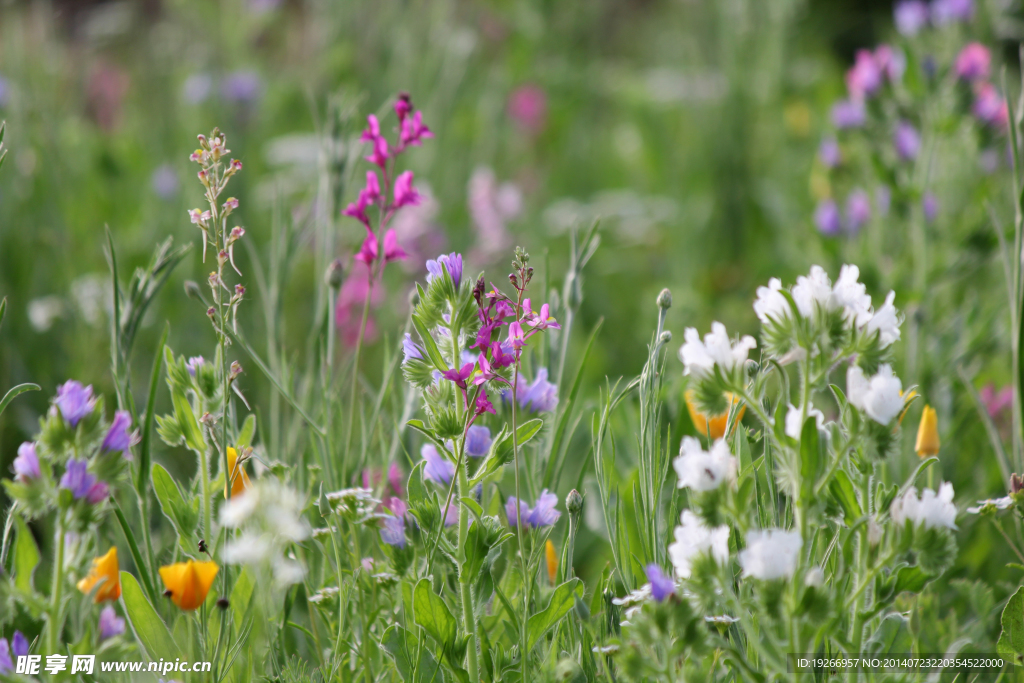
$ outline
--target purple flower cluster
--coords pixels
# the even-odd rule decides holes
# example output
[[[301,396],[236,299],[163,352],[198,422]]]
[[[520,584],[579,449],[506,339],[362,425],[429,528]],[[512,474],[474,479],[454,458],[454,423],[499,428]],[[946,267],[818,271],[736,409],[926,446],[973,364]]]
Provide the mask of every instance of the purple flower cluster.
[[[453,463],[439,452],[436,446],[428,442],[421,447],[421,455],[425,463],[423,471],[423,477],[428,480],[443,485],[449,485],[455,473],[455,467]]]
[[[404,514],[389,514],[384,517],[380,535],[383,542],[391,546],[398,548],[404,548],[406,544]]]
[[[102,444],[101,450],[105,452],[122,452],[129,456],[129,449],[131,445],[131,435],[130,431],[131,423],[131,415],[126,411],[116,411],[114,419]]]
[[[520,407],[533,413],[550,412],[556,408],[558,403],[558,386],[548,381],[548,368],[539,368],[533,382],[518,387],[517,397]]]
[[[426,267],[428,272],[427,279],[427,283],[431,282],[434,278],[439,278],[443,276],[443,271],[447,272],[451,278],[457,290],[460,286],[463,272],[463,259],[461,254],[452,252],[451,254],[442,254],[435,259],[426,261]]]
[[[16,630],[10,643],[6,639],[0,638],[0,675],[11,675],[15,673],[15,663],[18,657],[28,656],[29,652],[29,640],[19,631]]]
[[[13,463],[13,469],[16,480],[26,484],[30,481],[38,480],[41,476],[40,464],[34,443],[26,442],[20,445],[18,449],[18,454]]]
[[[92,386],[85,386],[74,380],[69,380],[62,385],[58,387],[55,403],[64,419],[71,427],[75,427],[84,417],[91,413],[95,405],[95,400],[92,395],[93,393]]]
[[[557,522],[561,514],[556,508],[558,500],[557,495],[544,488],[534,507],[525,509],[521,508],[518,501],[514,496],[509,498],[505,507],[509,525],[513,528],[517,527],[517,507],[521,516],[524,527],[537,528],[551,526]]]
[[[125,619],[118,617],[116,612],[113,607],[108,605],[101,612],[98,624],[100,637],[101,642],[110,638],[123,634],[126,626]]]
[[[894,6],[894,22],[899,33],[904,36],[911,37],[916,35],[930,23],[940,26],[956,22],[966,22],[971,20],[973,16],[973,0],[932,0],[930,7],[924,0],[902,0]]]
[[[104,482],[98,481],[96,477],[87,471],[87,462],[83,460],[72,459],[67,462],[66,470],[60,481],[60,488],[70,490],[74,499],[79,500],[83,498],[90,504],[97,504],[106,498],[109,494],[109,486]]]
[[[673,579],[669,576],[657,565],[652,563],[645,567],[645,572],[651,587],[651,596],[658,603],[662,602],[675,593],[675,585]]]

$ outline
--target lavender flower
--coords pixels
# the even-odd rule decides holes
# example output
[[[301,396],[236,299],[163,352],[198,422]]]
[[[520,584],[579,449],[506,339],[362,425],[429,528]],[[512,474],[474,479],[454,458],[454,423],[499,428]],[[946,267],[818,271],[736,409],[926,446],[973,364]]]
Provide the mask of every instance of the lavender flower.
[[[30,644],[25,635],[21,631],[15,630],[11,643],[11,647],[12,653],[15,658],[29,655]]]
[[[866,118],[866,110],[862,102],[850,100],[843,100],[834,104],[831,110],[831,116],[833,124],[837,129],[841,129],[858,128],[864,125]]]
[[[656,602],[662,602],[675,593],[675,584],[671,577],[667,576],[658,565],[651,563],[645,568],[645,572],[651,587],[651,595]]]
[[[24,482],[39,479],[41,475],[39,460],[35,448],[35,444],[30,442],[25,442],[20,445],[18,449],[18,454],[13,463],[13,470],[18,481]]]
[[[97,482],[96,477],[87,471],[87,462],[83,460],[72,459],[67,462],[66,470],[61,479],[59,484],[60,488],[67,489],[71,491],[75,500],[80,499],[89,495],[92,489]]]
[[[125,632],[125,620],[117,616],[116,612],[112,606],[108,605],[101,612],[99,620],[99,633],[101,642],[110,638],[120,635]]]
[[[891,189],[886,185],[880,185],[876,187],[874,194],[875,205],[878,215],[883,217],[889,214],[891,202]]]
[[[65,420],[73,427],[77,426],[78,422],[92,411],[95,404],[92,394],[92,386],[84,386],[75,380],[69,380],[58,388],[55,402]]]
[[[931,20],[935,25],[940,26],[955,22],[966,22],[971,20],[973,16],[973,0],[932,0],[931,7]]]
[[[465,452],[471,457],[482,457],[488,453],[492,444],[492,440],[490,430],[485,426],[473,425],[468,430],[465,445]]]
[[[14,673],[14,663],[11,656],[10,647],[7,640],[0,638],[0,674],[6,675]]]
[[[842,159],[839,145],[835,138],[827,138],[821,141],[818,151],[818,158],[826,168],[833,168],[839,165]]]
[[[221,85],[221,93],[225,100],[236,103],[253,103],[262,95],[263,83],[257,72],[250,70],[241,70],[227,74]]]
[[[127,454],[131,444],[130,426],[131,428],[131,415],[126,411],[116,411],[114,419],[104,440],[102,446],[102,451],[119,451]]]
[[[560,517],[560,512],[555,509],[558,501],[557,495],[544,489],[539,497],[535,507],[521,510],[522,522],[525,527],[538,528],[555,524]],[[513,528],[517,526],[517,511],[518,501],[514,496],[509,498],[506,504],[506,513],[509,524]]]
[[[838,235],[842,228],[840,212],[838,207],[835,201],[831,199],[825,199],[819,203],[814,212],[814,222],[820,232],[827,236],[834,236]]]
[[[404,362],[407,362],[411,359],[423,360],[423,351],[412,339],[411,335],[409,333],[405,333],[403,343]]]
[[[437,448],[432,444],[428,443],[421,446],[421,454],[425,463],[423,474],[424,478],[439,484],[445,485],[449,485],[455,473],[455,465],[438,452]]]
[[[443,254],[438,256],[436,260],[427,260],[426,267],[428,271],[427,282],[431,282],[435,276],[439,278],[443,276],[442,267],[447,271],[453,282],[457,290],[460,285],[463,272],[463,260],[461,254],[454,252],[450,254]]]
[[[920,147],[920,135],[914,126],[906,121],[900,121],[896,128],[893,137],[893,141],[894,147],[899,158],[905,161],[912,161],[917,157]]]
[[[904,0],[895,4],[894,13],[894,19],[897,30],[902,35],[909,37],[916,35],[921,29],[927,25],[929,18],[929,10],[924,0]]]
[[[870,200],[866,192],[862,190],[854,190],[847,199],[846,206],[846,226],[848,231],[855,234],[870,219],[871,213],[871,207]]]
[[[554,411],[558,403],[558,386],[548,381],[548,368],[540,368],[533,382],[527,386],[519,386],[518,398],[519,406],[534,413]]]
[[[191,376],[196,376],[198,369],[205,365],[206,361],[202,356],[196,356],[188,359],[186,366]]]
[[[172,166],[168,164],[163,164],[154,170],[151,176],[151,186],[154,192],[161,198],[165,200],[169,200],[175,197],[178,191],[179,185],[179,179]]]
[[[209,96],[212,91],[213,85],[213,79],[208,73],[196,73],[187,77],[182,86],[182,95],[186,102],[193,105],[197,105],[203,103]]]
[[[936,196],[930,192],[924,194],[922,201],[922,209],[926,222],[931,223],[936,219],[938,212],[938,201]]]
[[[383,542],[393,547],[400,548],[404,548],[406,544],[405,531],[405,524],[403,516],[388,515],[384,517],[383,526],[380,531],[380,535]]]

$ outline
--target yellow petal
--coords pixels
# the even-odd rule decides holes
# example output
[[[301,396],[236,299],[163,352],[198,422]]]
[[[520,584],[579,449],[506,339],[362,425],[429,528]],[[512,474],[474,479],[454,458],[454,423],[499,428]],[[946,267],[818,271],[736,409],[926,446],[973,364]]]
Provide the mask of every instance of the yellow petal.
[[[916,440],[915,449],[918,455],[922,458],[937,455],[940,449],[940,440],[938,432],[937,419],[936,411],[927,404],[923,409]]]
[[[238,454],[235,448],[229,447],[227,448],[229,481],[231,482],[230,497],[236,497],[250,487],[250,481],[244,468],[244,461],[240,465],[238,462]],[[228,486],[226,480],[225,487],[225,497],[227,497]]]
[[[95,603],[117,600],[121,594],[119,578],[119,566],[116,547],[111,547],[106,554],[93,560],[93,564],[88,575],[79,581],[77,586],[80,591],[87,594],[99,585],[94,596]]]
[[[161,577],[172,601],[175,605],[184,610],[195,610],[204,603],[219,569],[218,565],[212,561],[198,562],[190,560],[186,562],[160,567],[159,572]]]
[[[545,548],[546,556],[547,569],[550,582],[553,584],[557,581],[558,559],[553,542],[549,538],[546,542]]]

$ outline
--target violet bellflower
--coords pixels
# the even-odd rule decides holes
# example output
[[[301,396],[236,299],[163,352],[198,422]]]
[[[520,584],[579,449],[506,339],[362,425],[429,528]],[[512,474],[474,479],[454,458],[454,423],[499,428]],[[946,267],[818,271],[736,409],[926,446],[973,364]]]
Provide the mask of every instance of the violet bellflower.
[[[520,385],[518,389],[517,396],[520,407],[534,413],[553,411],[558,406],[558,386],[548,381],[548,369],[543,367],[538,370],[533,382],[526,386]]]
[[[0,638],[0,675],[6,675],[13,674],[15,669],[11,654],[9,643],[6,639]]]
[[[518,499],[513,496],[506,501],[506,514],[510,527],[517,528],[517,506],[521,507],[518,513],[521,515],[524,528],[538,528],[555,524],[560,517],[560,512],[555,509],[558,501],[557,495],[544,489],[538,499],[536,505],[532,508],[522,508],[519,504]]]
[[[903,0],[895,4],[894,11],[894,21],[898,32],[903,36],[912,37],[928,24],[929,18],[929,12],[927,4],[922,0]]]
[[[30,644],[27,638],[20,630],[15,630],[11,643],[11,647],[12,653],[15,659],[19,657],[28,656],[30,649]]]
[[[413,341],[410,333],[405,333],[402,344],[405,363],[412,359],[423,360],[423,349]]]
[[[471,457],[482,457],[488,453],[493,442],[489,427],[478,425],[469,426],[466,436],[465,447],[466,454]]]
[[[13,470],[15,475],[15,479],[26,484],[29,481],[40,479],[41,475],[40,465],[34,442],[23,442],[18,449],[18,454],[13,463]]]
[[[380,536],[383,542],[395,548],[404,548],[406,544],[405,529],[405,522],[403,516],[393,515],[385,515],[382,527],[380,530]]]
[[[653,599],[658,603],[662,602],[675,593],[675,585],[673,579],[669,576],[656,564],[652,564],[646,565],[645,572],[651,587],[651,594]]]
[[[463,270],[463,259],[461,254],[454,252],[450,254],[443,254],[434,259],[426,261],[426,267],[428,272],[426,280],[429,284],[434,278],[439,278],[443,276],[443,271],[447,271],[453,282],[456,289],[460,287]]]
[[[863,225],[867,223],[871,215],[871,202],[866,192],[858,189],[853,191],[847,199],[846,206],[846,224],[847,230],[855,235]]]
[[[913,125],[906,121],[900,121],[897,126],[893,136],[893,144],[898,157],[902,160],[907,161],[912,161],[917,157],[920,147],[920,136],[917,130]]]
[[[98,625],[99,627],[99,638],[101,642],[110,638],[123,634],[125,631],[125,620],[117,616],[116,612],[112,606],[108,605],[101,612]]]
[[[130,432],[131,422],[131,415],[126,411],[116,411],[114,419],[102,444],[101,450],[105,452],[113,452],[118,451],[130,455],[129,450],[131,443],[131,436]]]
[[[937,26],[941,26],[955,22],[969,22],[973,17],[973,0],[932,0],[930,8],[931,10],[931,21]]]
[[[866,109],[863,102],[852,100],[843,100],[834,104],[831,110],[831,117],[833,125],[839,130],[862,127],[866,121]]]
[[[77,426],[80,420],[93,411],[95,401],[92,396],[92,386],[85,386],[74,380],[69,380],[58,388],[55,402],[64,419],[73,427]]]
[[[428,443],[421,446],[421,455],[425,463],[423,473],[423,477],[428,480],[443,485],[449,485],[455,473],[455,468],[454,464],[441,454],[433,444]]]
[[[60,488],[71,490],[74,500],[85,498],[90,504],[95,504],[103,500],[108,495],[109,491],[107,484],[101,481],[97,481],[96,477],[87,471],[87,462],[83,460],[72,459],[67,462],[66,470],[59,483]]]
[[[838,143],[835,138],[826,138],[820,143],[818,151],[818,157],[822,164],[827,168],[834,168],[840,164],[842,160],[841,150]]]

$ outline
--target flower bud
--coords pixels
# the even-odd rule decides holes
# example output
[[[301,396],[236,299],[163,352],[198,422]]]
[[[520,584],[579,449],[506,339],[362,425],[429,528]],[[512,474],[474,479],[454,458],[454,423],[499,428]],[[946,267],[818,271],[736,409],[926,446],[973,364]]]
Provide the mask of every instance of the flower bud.
[[[517,277],[514,273],[510,273],[512,274],[509,274],[509,280],[513,287],[517,289],[519,288],[519,282]]]
[[[656,300],[658,306],[663,309],[669,309],[672,304],[672,295],[669,289],[665,288],[659,294]]]
[[[936,411],[927,404],[923,410],[916,439],[915,450],[921,458],[937,455],[940,449],[940,440],[938,432]]]
[[[574,489],[569,492],[566,498],[565,503],[566,509],[569,514],[574,515],[578,514],[582,511],[584,503],[584,495]]]
[[[210,306],[207,310],[207,314],[211,319],[215,317],[216,313],[216,311],[215,307]]]
[[[328,266],[325,276],[325,282],[330,288],[336,290],[340,288],[343,282],[343,265],[341,260],[336,258]]]
[[[230,364],[229,379],[232,381],[238,377],[243,371],[242,367],[238,361],[232,361],[231,366]]]
[[[668,343],[672,340],[672,335],[671,331],[665,330],[660,334],[659,339],[659,343],[663,345]]]
[[[1024,479],[1017,474],[1013,473],[1010,479],[1010,493],[1015,494],[1020,493],[1024,488]]]

